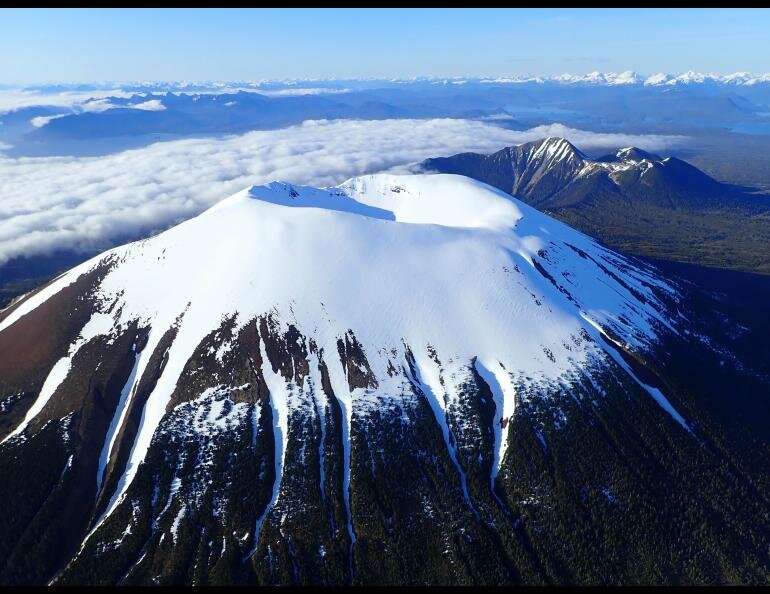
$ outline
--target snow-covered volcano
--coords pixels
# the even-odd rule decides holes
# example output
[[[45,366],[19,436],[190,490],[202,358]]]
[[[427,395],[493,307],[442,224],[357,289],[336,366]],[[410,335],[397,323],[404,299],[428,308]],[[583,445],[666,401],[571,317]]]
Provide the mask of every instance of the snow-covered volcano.
[[[76,467],[86,502],[70,551],[53,564],[62,580],[124,546],[133,547],[111,580],[123,581],[141,570],[149,550],[177,543],[180,525],[205,509],[220,533],[222,557],[228,546],[239,548],[238,563],[261,563],[291,530],[284,524],[311,503],[328,506],[342,574],[366,563],[357,526],[356,484],[367,484],[359,465],[369,459],[372,472],[385,463],[402,483],[411,479],[390,465],[437,429],[440,446],[429,455],[447,462],[446,489],[459,489],[461,506],[482,523],[495,515],[487,506],[503,505],[498,477],[511,457],[512,422],[518,406],[566,392],[590,391],[592,402],[621,387],[662,423],[692,440],[694,430],[685,413],[673,405],[657,377],[639,363],[660,344],[661,335],[676,336],[683,318],[676,310],[679,290],[657,277],[654,270],[606,249],[584,235],[485,184],[455,175],[372,175],[321,190],[278,182],[241,191],[196,217],[150,239],[118,247],[74,269],[0,313],[0,360],[8,374],[3,385],[3,448],[19,448],[58,425],[73,449],[61,477]],[[221,459],[222,451],[260,463],[253,484],[230,488],[244,477],[229,477],[226,490],[201,503],[236,463]],[[549,410],[559,425],[567,417],[557,396]],[[236,513],[231,506],[244,491],[255,498]],[[332,554],[321,530],[314,550]],[[144,544],[127,544],[138,531]],[[408,433],[425,421],[433,428]]]
[[[662,308],[652,288],[672,292],[664,283],[581,234],[493,188],[459,175],[409,176],[376,175],[351,179],[338,187],[319,189],[278,182],[249,188],[223,201],[203,214],[151,239],[116,248],[70,271],[20,305],[0,323],[0,332],[100,263],[108,268],[96,290],[98,306],[66,354],[53,368],[41,394],[13,435],[19,434],[55,391],[79,347],[97,335],[112,336],[133,323],[149,329],[148,344],[137,356],[136,382],[167,329],[176,327],[176,336],[168,351],[168,364],[147,404],[131,462],[135,471],[169,402],[182,370],[205,337],[231,316],[237,328],[259,316],[271,316],[285,326],[291,325],[326,352],[333,352],[340,337],[351,331],[362,347],[374,377],[382,381],[391,366],[403,366],[405,349],[410,350],[425,381],[439,380],[439,371],[429,357],[432,352],[461,368],[473,359],[493,377],[501,392],[499,417],[508,418],[513,411],[516,382],[559,382],[583,371],[603,350],[580,336],[610,333],[622,339],[622,348],[642,348],[655,337],[655,325],[671,325],[657,310]],[[448,395],[438,394],[442,407]],[[376,395],[366,404],[377,406]]]

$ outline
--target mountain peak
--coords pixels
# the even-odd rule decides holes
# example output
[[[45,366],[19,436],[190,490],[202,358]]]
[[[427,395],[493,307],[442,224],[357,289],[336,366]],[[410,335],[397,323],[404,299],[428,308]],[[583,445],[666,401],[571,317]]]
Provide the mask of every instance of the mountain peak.
[[[605,197],[612,195],[667,209],[673,205],[698,209],[720,205],[725,196],[733,195],[734,191],[713,179],[695,167],[674,157],[662,158],[658,155],[633,146],[622,148],[600,157],[588,157],[566,139],[559,137],[549,137],[504,149],[492,155],[466,154],[426,161],[426,169],[438,172],[464,174],[491,184],[540,208],[559,208],[595,199],[598,187]]]
[[[242,200],[244,198],[278,206],[296,208],[310,208],[341,212],[386,220],[395,220],[395,214],[390,210],[370,206],[360,202],[340,191],[320,189],[306,186],[299,186],[283,181],[274,181],[267,184],[252,186],[246,190],[227,199],[222,202]]]
[[[659,161],[663,160],[659,156],[648,152],[636,147],[628,147],[618,150],[615,156],[618,160],[625,161],[642,161],[642,160]]]
[[[327,212],[327,217],[356,215],[390,222],[467,228],[512,229],[524,215],[507,194],[468,177],[447,174],[432,176],[375,174],[350,179],[335,187],[320,188],[292,184],[284,181],[274,181],[267,184],[253,186],[220,202],[214,209],[246,200],[266,205]],[[312,213],[295,213],[290,216],[299,217],[312,216]]]
[[[567,161],[586,160],[588,157],[578,149],[568,140],[562,137],[553,136],[519,146],[526,151],[531,150],[533,159],[537,157],[542,157],[552,161]]]
[[[64,274],[45,289],[24,301],[0,322],[0,333],[21,340],[24,319],[35,316],[39,306],[101,266],[101,276],[87,288],[94,297],[92,310],[76,333],[77,339],[29,414],[5,438],[13,438],[27,430],[77,362],[76,353],[87,341],[141,326],[147,335],[142,357],[164,348],[168,359],[136,434],[130,457],[102,519],[113,514],[145,458],[163,416],[177,400],[176,385],[194,354],[229,319],[239,330],[255,320],[271,318],[281,330],[296,332],[330,356],[339,351],[340,337],[354,334],[374,394],[359,406],[359,416],[388,405],[388,397],[397,392],[411,356],[428,369],[432,351],[458,376],[470,364],[498,378],[505,395],[496,412],[493,480],[506,448],[499,435],[514,407],[512,377],[536,384],[567,380],[584,367],[618,360],[614,347],[604,347],[604,331],[641,350],[656,339],[662,304],[651,290],[643,298],[635,287],[658,285],[663,292],[675,290],[638,267],[611,254],[588,237],[485,184],[456,175],[381,175],[354,178],[334,188],[314,188],[279,182],[248,188],[199,215],[147,240],[118,247]],[[334,367],[332,383],[349,381]],[[268,389],[283,399],[286,385]],[[105,476],[103,485],[113,485],[118,478]],[[265,366],[266,380],[278,382]],[[679,414],[668,412],[687,429]],[[294,404],[284,400],[282,414]],[[111,469],[101,468],[97,480]]]
[[[571,150],[576,151],[578,150],[570,141],[563,137],[557,136],[549,136],[539,141],[535,141],[549,146],[560,147],[567,147]]]
[[[727,413],[750,420],[769,388],[759,365],[710,329],[734,323],[701,295],[660,275],[654,267],[624,256],[490,186],[455,175],[371,175],[325,189],[279,182],[249,187],[197,216],[153,237],[113,249],[65,273],[0,313],[0,455],[7,517],[25,520],[3,533],[8,559],[5,580],[60,584],[260,583],[271,584],[440,583],[455,575],[485,583],[562,583],[566,573],[543,574],[538,567],[586,567],[622,542],[631,542],[627,574],[579,573],[573,580],[640,581],[636,559],[644,558],[654,576],[676,574],[669,555],[687,537],[701,543],[704,517],[711,535],[730,522],[752,543],[764,537],[761,505],[737,515],[746,491],[729,487],[756,484],[751,475],[723,463],[745,452],[701,447],[725,434],[713,423]],[[766,433],[765,416],[752,425],[736,424],[725,443],[759,443]],[[599,509],[596,527],[610,535],[605,548],[596,549],[592,522],[573,529],[587,502]],[[556,544],[585,554],[580,557],[540,557]],[[649,509],[678,510],[649,529]],[[535,151],[572,146],[561,139],[538,143]],[[733,539],[716,553],[729,560]],[[474,564],[456,575],[458,559]],[[521,525],[527,539],[508,538]],[[420,551],[444,551],[425,560]],[[550,162],[535,160],[534,174]],[[459,530],[470,538],[446,538]],[[750,567],[764,568],[759,555]]]

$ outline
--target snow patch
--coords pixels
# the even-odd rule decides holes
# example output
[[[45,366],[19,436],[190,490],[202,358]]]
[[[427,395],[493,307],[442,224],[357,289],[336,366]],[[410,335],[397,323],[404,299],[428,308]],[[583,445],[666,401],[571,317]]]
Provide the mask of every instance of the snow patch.
[[[268,388],[269,398],[272,414],[274,441],[275,446],[274,455],[274,464],[275,478],[271,498],[267,505],[256,521],[254,533],[254,545],[247,557],[253,556],[258,548],[262,524],[270,511],[274,508],[279,496],[283,473],[288,435],[288,391],[286,382],[282,376],[274,371],[265,348],[264,341],[260,338],[260,350],[262,361],[262,374]]]
[[[478,357],[475,362],[475,369],[490,389],[495,405],[495,413],[493,422],[494,440],[494,452],[492,468],[490,479],[493,492],[496,478],[501,466],[507,447],[507,441],[509,422],[513,415],[515,404],[515,394],[510,377],[499,362],[488,362],[484,364]]]

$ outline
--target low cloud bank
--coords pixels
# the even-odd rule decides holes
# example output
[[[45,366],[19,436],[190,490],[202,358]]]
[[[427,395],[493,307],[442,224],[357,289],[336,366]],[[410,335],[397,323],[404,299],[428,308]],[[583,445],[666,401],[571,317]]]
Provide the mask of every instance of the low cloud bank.
[[[644,149],[661,151],[682,142],[681,136],[592,133],[555,124],[522,131],[508,130],[485,122],[449,119],[426,120],[342,121],[312,121],[280,130],[260,131],[219,139],[200,139],[165,142],[98,158],[51,157],[47,158],[0,158],[0,265],[17,256],[43,255],[59,250],[89,251],[106,248],[125,238],[153,233],[197,214],[218,201],[249,185],[282,179],[296,184],[333,185],[355,175],[400,169],[429,157],[443,156],[465,151],[492,152],[506,146],[550,136],[562,136],[585,150],[634,145]]]

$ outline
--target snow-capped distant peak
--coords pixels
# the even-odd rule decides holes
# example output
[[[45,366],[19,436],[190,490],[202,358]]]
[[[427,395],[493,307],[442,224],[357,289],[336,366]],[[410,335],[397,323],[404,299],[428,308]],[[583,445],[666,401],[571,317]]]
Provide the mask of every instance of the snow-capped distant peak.
[[[770,83],[770,73],[754,74],[747,72],[739,72],[728,74],[702,73],[694,71],[689,71],[681,73],[665,73],[661,72],[646,76],[637,73],[631,70],[620,72],[604,72],[594,71],[587,74],[571,74],[567,73],[553,76],[518,76],[481,79],[482,83],[510,84],[519,83],[610,86],[632,86],[637,85],[650,87],[665,86],[710,84],[747,86]]]

